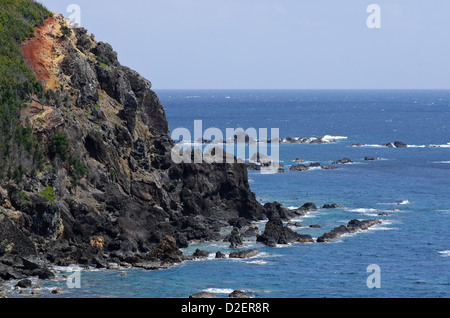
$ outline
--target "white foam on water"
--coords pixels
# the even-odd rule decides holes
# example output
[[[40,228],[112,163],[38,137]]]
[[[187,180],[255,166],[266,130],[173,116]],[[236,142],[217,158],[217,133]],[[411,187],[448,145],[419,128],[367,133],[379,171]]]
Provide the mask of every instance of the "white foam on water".
[[[371,213],[380,212],[380,210],[373,208],[358,208],[356,209],[351,209],[347,211],[352,212],[362,213],[364,214]]]
[[[327,135],[322,138],[323,139],[328,141],[337,140],[345,140],[349,138],[345,136],[335,136]]]
[[[435,162],[432,163],[439,164],[450,164],[450,161],[437,161]]]
[[[420,145],[409,145],[406,147],[411,148],[450,148],[450,143],[446,143],[448,144],[438,144]]]
[[[450,257],[450,250],[443,250],[445,251],[440,251],[437,253],[441,254],[442,257]]]
[[[253,260],[255,261],[250,261],[244,262],[247,264],[265,265],[269,262],[262,260]]]
[[[382,224],[377,224],[367,229],[367,231],[376,231],[395,230],[399,230],[399,228],[393,227],[388,227],[385,225],[390,225],[394,223],[394,222],[382,220]]]
[[[366,144],[359,147],[375,147],[373,148],[385,147],[385,146],[377,144]]]
[[[230,294],[234,291],[233,289],[225,288],[209,288],[202,291],[215,294]]]
[[[397,204],[399,205],[409,205],[411,202],[409,200],[405,200],[400,203]]]

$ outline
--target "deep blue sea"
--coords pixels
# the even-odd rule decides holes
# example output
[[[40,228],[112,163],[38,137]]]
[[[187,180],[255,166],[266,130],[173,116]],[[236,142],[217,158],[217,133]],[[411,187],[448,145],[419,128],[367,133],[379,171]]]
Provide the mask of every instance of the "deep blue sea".
[[[182,127],[193,131],[194,120],[203,120],[203,129],[216,127],[224,131],[228,128],[268,128],[279,128],[280,137],[303,137],[334,136],[339,138],[337,143],[320,145],[304,144],[280,144],[280,159],[285,166],[286,173],[268,174],[249,172],[251,189],[262,203],[277,201],[287,207],[298,207],[307,202],[313,202],[318,206],[335,203],[343,208],[313,212],[297,220],[304,226],[295,230],[303,234],[309,234],[316,238],[340,225],[345,225],[352,219],[380,219],[383,223],[366,231],[342,237],[331,243],[296,244],[271,248],[247,240],[247,248],[257,248],[261,253],[254,258],[242,260],[213,259],[186,262],[167,270],[149,271],[135,269],[82,271],[81,276],[81,289],[68,289],[63,276],[57,281],[42,284],[44,297],[53,286],[64,288],[61,297],[106,297],[185,298],[192,294],[203,291],[213,292],[219,297],[227,297],[232,290],[240,289],[258,298],[341,298],[389,298],[406,297],[425,298],[450,297],[450,91],[317,90],[156,90],[165,108],[171,130]],[[325,164],[346,157],[352,159],[355,163],[340,166],[338,170],[315,169],[304,172],[290,172],[289,167],[296,158]],[[218,242],[191,246],[184,252],[189,253],[199,248],[211,251],[229,252],[228,243]],[[372,263],[379,266],[380,288],[369,288],[366,281],[371,273],[366,270]],[[387,148],[380,145],[399,140],[408,144],[409,148]],[[364,157],[377,157],[383,160],[364,161]],[[363,147],[350,147],[355,143],[367,144]],[[321,228],[308,228],[317,223]]]

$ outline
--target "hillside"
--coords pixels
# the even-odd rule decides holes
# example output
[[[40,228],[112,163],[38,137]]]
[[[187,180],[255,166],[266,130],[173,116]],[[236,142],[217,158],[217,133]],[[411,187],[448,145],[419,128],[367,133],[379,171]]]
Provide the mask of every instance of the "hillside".
[[[218,240],[223,227],[235,224],[238,217],[241,222],[264,219],[266,212],[249,188],[246,166],[242,164],[174,164],[169,154],[173,146],[164,109],[150,82],[135,71],[120,64],[116,53],[109,44],[96,41],[94,36],[82,28],[70,29],[63,15],[50,12],[35,2],[25,0],[7,1],[1,0],[0,117],[1,121],[0,152],[0,278],[9,279],[36,274],[43,277],[50,275],[47,268],[52,265],[80,264],[104,267],[110,262],[149,267],[182,261],[183,257],[178,249],[196,240]]]

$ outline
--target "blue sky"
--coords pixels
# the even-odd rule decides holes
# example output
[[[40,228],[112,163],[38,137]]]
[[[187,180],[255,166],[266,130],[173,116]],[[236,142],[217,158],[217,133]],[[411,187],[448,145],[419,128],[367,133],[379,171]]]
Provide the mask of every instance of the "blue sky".
[[[71,4],[78,4],[81,9],[81,25],[96,36],[96,40],[110,43],[118,53],[120,62],[136,70],[151,81],[155,89],[437,89],[450,88],[450,0],[340,0],[169,0],[130,0],[126,1],[108,0],[40,0],[49,10],[69,16],[65,9]],[[369,15],[365,10],[372,3],[378,4],[381,9],[381,29],[369,29],[365,23]]]

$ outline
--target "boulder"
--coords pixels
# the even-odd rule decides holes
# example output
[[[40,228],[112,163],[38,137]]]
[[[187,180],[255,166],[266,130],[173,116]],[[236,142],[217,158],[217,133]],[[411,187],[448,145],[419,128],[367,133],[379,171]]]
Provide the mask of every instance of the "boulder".
[[[307,171],[311,168],[307,166],[302,164],[296,164],[298,165],[293,165],[290,167],[290,171]]]
[[[259,253],[257,249],[252,249],[248,250],[244,250],[242,251],[233,252],[229,254],[229,258],[241,258],[241,259],[254,257],[255,256]]]
[[[345,158],[332,162],[332,164],[349,164],[354,162],[349,158]]]
[[[175,238],[171,236],[166,236],[155,249],[148,253],[147,258],[150,260],[160,260],[168,262],[178,263],[182,261],[182,253],[179,249]]]
[[[406,148],[409,146],[405,143],[400,141],[395,141],[394,144],[395,147],[398,148]]]
[[[194,257],[199,258],[206,258],[208,257],[210,253],[209,252],[204,250],[196,249],[196,250],[193,254]]]
[[[243,242],[240,235],[239,231],[237,228],[233,228],[233,229],[229,238],[228,237],[228,242],[230,242],[230,248],[239,248],[243,246]]]
[[[29,279],[23,279],[19,281],[16,285],[16,287],[23,288],[28,288],[32,287],[32,281]]]
[[[342,207],[337,204],[326,204],[324,205],[320,208],[325,209],[335,209],[340,208]]]
[[[194,299],[206,299],[210,298],[214,299],[218,297],[214,294],[207,292],[201,292],[199,293],[193,294],[189,296],[189,298]]]
[[[267,222],[264,233],[257,236],[257,241],[271,247],[275,247],[279,244],[288,244],[296,242],[312,242],[313,240],[311,236],[307,235],[301,235],[295,232],[289,228],[284,226],[282,220],[279,218],[275,218]]]
[[[222,259],[226,258],[226,255],[223,253],[219,251],[215,253],[217,254],[216,255],[215,258],[218,259]]]
[[[228,297],[229,298],[241,298],[239,299],[253,298],[247,294],[243,291],[237,290],[233,291]]]

